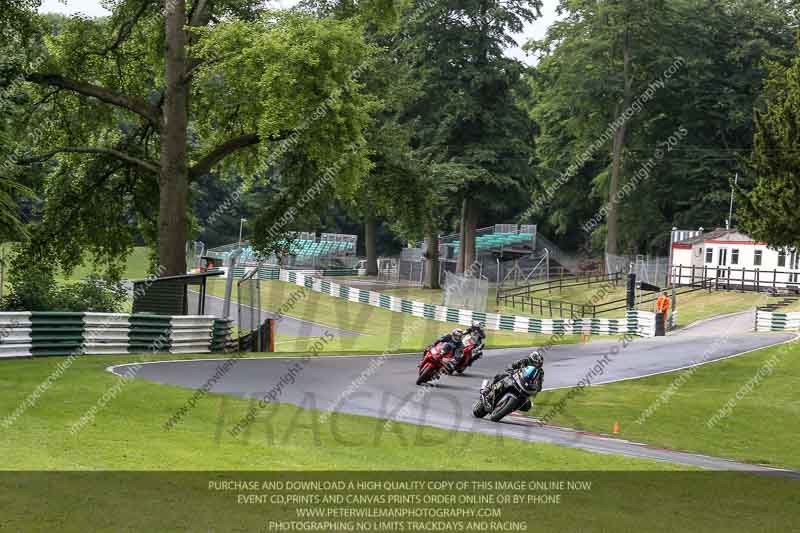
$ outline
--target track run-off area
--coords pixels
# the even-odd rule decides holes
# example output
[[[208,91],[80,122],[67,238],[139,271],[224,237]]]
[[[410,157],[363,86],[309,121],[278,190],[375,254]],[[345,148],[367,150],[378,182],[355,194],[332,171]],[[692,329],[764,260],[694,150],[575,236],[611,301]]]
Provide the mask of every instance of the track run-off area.
[[[531,348],[486,349],[484,357],[460,376],[445,376],[433,385],[418,387],[415,382],[420,354],[380,355],[335,355],[310,358],[286,357],[242,358],[212,387],[211,392],[261,400],[268,395],[271,401],[324,411],[322,417],[333,411],[459,431],[467,431],[564,446],[601,453],[664,461],[707,469],[753,471],[800,477],[800,472],[744,463],[652,446],[542,423],[535,417],[546,415],[534,406],[532,417],[512,415],[499,423],[474,418],[471,409],[483,379],[490,378],[530,352]],[[675,371],[732,357],[743,356],[754,350],[794,340],[794,333],[752,333],[752,312],[706,320],[665,337],[593,340],[587,343],[551,346],[545,356],[545,390],[575,387],[590,374],[589,385],[594,386]],[[136,378],[197,390],[203,387],[225,358],[140,363]],[[129,365],[115,365],[107,370],[118,375]],[[487,346],[492,345],[490,332]]]

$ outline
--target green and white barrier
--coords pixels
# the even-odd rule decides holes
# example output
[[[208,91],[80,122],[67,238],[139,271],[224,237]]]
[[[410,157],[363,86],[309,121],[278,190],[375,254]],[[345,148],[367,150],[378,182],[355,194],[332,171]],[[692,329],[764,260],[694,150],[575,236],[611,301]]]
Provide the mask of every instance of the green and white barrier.
[[[756,310],[756,323],[755,327],[756,331],[766,332],[773,331],[800,331],[800,312],[772,312]]]
[[[551,319],[489,313],[459,309],[400,298],[378,292],[351,287],[290,270],[281,270],[279,280],[295,284],[323,294],[396,312],[404,313],[421,318],[470,326],[475,321],[484,321],[488,330],[552,334],[618,335],[655,336],[655,314],[643,311],[629,311],[627,318],[597,318]]]
[[[262,280],[275,280],[279,279],[279,269],[274,267],[262,266],[259,268],[258,277]],[[256,268],[252,266],[240,266],[242,265],[233,267],[233,277],[238,279],[243,277]]]
[[[103,355],[134,353],[208,353],[212,351],[217,318],[212,316],[165,316],[145,314],[41,312],[12,312],[0,314],[0,357],[41,356],[62,356],[74,354]],[[218,333],[218,341],[231,333],[229,328]]]
[[[234,328],[233,321],[229,319],[218,319],[220,318],[214,320],[212,335],[211,352],[218,353],[228,352],[234,350],[236,347],[233,340],[233,332]]]

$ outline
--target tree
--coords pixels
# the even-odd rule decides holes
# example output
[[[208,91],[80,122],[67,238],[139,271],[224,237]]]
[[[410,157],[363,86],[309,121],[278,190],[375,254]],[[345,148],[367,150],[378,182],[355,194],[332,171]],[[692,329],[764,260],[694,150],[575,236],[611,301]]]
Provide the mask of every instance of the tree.
[[[739,227],[756,240],[766,242],[775,247],[788,247],[794,250],[800,249],[800,223],[797,216],[797,208],[800,203],[800,125],[800,55],[787,68],[775,63],[771,64],[771,74],[764,93],[765,106],[756,112],[756,128],[750,160],[750,174],[755,176],[755,183],[751,190],[740,193],[741,204],[738,211]]]
[[[276,182],[284,196],[307,190],[326,169],[337,164],[337,177],[325,186],[338,193],[348,194],[367,167],[361,132],[367,120],[369,105],[351,74],[370,54],[358,30],[346,22],[316,19],[297,13],[264,10],[256,0],[174,0],[162,5],[154,0],[125,0],[115,4],[108,19],[71,18],[47,43],[48,63],[26,78],[39,87],[37,96],[45,102],[29,117],[29,127],[46,114],[53,116],[54,132],[37,142],[26,164],[49,163],[48,197],[44,212],[48,227],[72,227],[69,236],[58,235],[66,262],[79,244],[108,257],[125,253],[136,227],[157,245],[159,262],[165,276],[185,272],[185,242],[188,236],[189,184],[216,169],[220,175],[248,175],[248,183],[268,178]],[[95,211],[86,210],[85,202],[74,203],[75,196],[84,198]]]
[[[529,121],[516,102],[524,68],[519,62],[504,56],[505,49],[514,44],[511,34],[519,32],[538,15],[541,4],[538,0],[516,0],[501,2],[490,0],[472,0],[464,2],[415,2],[401,21],[401,43],[398,48],[399,56],[410,65],[410,71],[417,80],[417,96],[409,104],[402,116],[403,123],[415,126],[411,143],[415,157],[425,168],[424,173],[429,179],[427,194],[443,199],[440,203],[459,211],[461,243],[457,270],[463,273],[475,258],[475,231],[482,212],[502,206],[525,189],[528,175],[527,162],[530,155]],[[433,253],[433,242],[436,237],[436,217],[430,217],[424,224],[428,229],[429,255]]]
[[[0,242],[7,240],[19,240],[25,236],[27,232],[20,218],[19,209],[17,200],[20,195],[31,196],[32,192],[23,184],[14,162],[19,150],[14,129],[14,121],[21,113],[21,104],[29,98],[24,89],[24,74],[31,64],[31,35],[35,30],[35,10],[40,3],[35,0],[1,0],[0,5],[0,55],[3,59],[0,65]]]

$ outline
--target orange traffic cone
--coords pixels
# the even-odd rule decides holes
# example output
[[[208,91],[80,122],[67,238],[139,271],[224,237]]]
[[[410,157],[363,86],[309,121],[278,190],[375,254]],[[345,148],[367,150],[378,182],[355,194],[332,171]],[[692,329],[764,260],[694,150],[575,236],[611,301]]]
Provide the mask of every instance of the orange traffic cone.
[[[615,421],[613,428],[613,433],[615,434],[619,434],[620,430],[618,421]]]

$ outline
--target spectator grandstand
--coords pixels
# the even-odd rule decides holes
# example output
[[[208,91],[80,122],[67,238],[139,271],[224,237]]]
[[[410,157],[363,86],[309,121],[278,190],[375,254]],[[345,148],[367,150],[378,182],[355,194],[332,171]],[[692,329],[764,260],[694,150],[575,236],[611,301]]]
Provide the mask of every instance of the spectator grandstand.
[[[241,265],[255,265],[260,259],[267,264],[279,264],[285,267],[296,267],[327,268],[348,265],[357,262],[356,254],[357,236],[353,235],[323,233],[318,239],[315,233],[304,232],[291,234],[284,240],[280,244],[288,250],[287,254],[281,257],[259,258],[249,241],[234,243],[208,250],[206,256],[220,259],[225,267],[229,266],[232,254],[241,248],[241,253],[237,262]]]
[[[493,233],[489,234],[476,236],[476,250],[479,252],[496,250],[500,250],[506,248],[523,247],[530,247],[534,244],[535,233]],[[443,245],[452,248],[452,255],[457,256],[460,248],[460,242],[458,240],[447,243]]]

